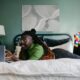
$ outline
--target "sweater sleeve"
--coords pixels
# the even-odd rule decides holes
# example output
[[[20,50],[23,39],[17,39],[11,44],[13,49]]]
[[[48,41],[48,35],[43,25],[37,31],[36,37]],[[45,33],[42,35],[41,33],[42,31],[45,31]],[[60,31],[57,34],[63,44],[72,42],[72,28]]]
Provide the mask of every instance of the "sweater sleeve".
[[[43,47],[39,45],[40,46],[36,46],[32,54],[29,59],[32,60],[39,60],[42,56],[44,53]]]

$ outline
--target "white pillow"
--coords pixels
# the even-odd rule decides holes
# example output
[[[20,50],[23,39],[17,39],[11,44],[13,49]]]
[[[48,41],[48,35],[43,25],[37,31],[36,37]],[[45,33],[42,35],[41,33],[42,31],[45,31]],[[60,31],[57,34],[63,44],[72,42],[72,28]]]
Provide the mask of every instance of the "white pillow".
[[[49,48],[52,50],[56,48],[59,48],[64,49],[72,53],[73,53],[73,45],[72,41],[70,41],[64,44],[52,47]]]

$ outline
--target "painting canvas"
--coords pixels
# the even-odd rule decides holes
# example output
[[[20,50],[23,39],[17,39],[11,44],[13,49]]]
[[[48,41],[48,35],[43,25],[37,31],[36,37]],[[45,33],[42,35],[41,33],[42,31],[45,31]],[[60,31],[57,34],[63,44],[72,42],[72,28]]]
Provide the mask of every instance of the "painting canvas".
[[[29,30],[33,28],[37,30],[38,31],[51,31],[58,32],[59,30],[59,17],[60,13],[59,15],[60,11],[59,8],[55,5],[22,5],[22,31]]]

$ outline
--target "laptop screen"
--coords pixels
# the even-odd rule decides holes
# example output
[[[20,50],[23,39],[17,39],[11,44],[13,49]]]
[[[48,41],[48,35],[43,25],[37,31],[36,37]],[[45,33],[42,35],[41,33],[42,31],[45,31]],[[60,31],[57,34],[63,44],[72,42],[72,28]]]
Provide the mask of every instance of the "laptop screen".
[[[5,46],[4,45],[0,45],[0,62],[6,61],[5,60]]]

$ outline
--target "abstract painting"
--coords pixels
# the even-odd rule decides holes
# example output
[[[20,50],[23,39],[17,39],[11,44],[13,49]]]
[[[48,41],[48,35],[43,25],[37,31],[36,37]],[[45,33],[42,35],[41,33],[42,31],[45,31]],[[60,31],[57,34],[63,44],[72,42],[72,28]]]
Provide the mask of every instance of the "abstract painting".
[[[60,12],[59,8],[55,5],[22,5],[22,31],[29,30],[33,28],[37,30],[38,31],[51,31],[58,32],[60,28],[59,25],[60,19],[59,21]]]

